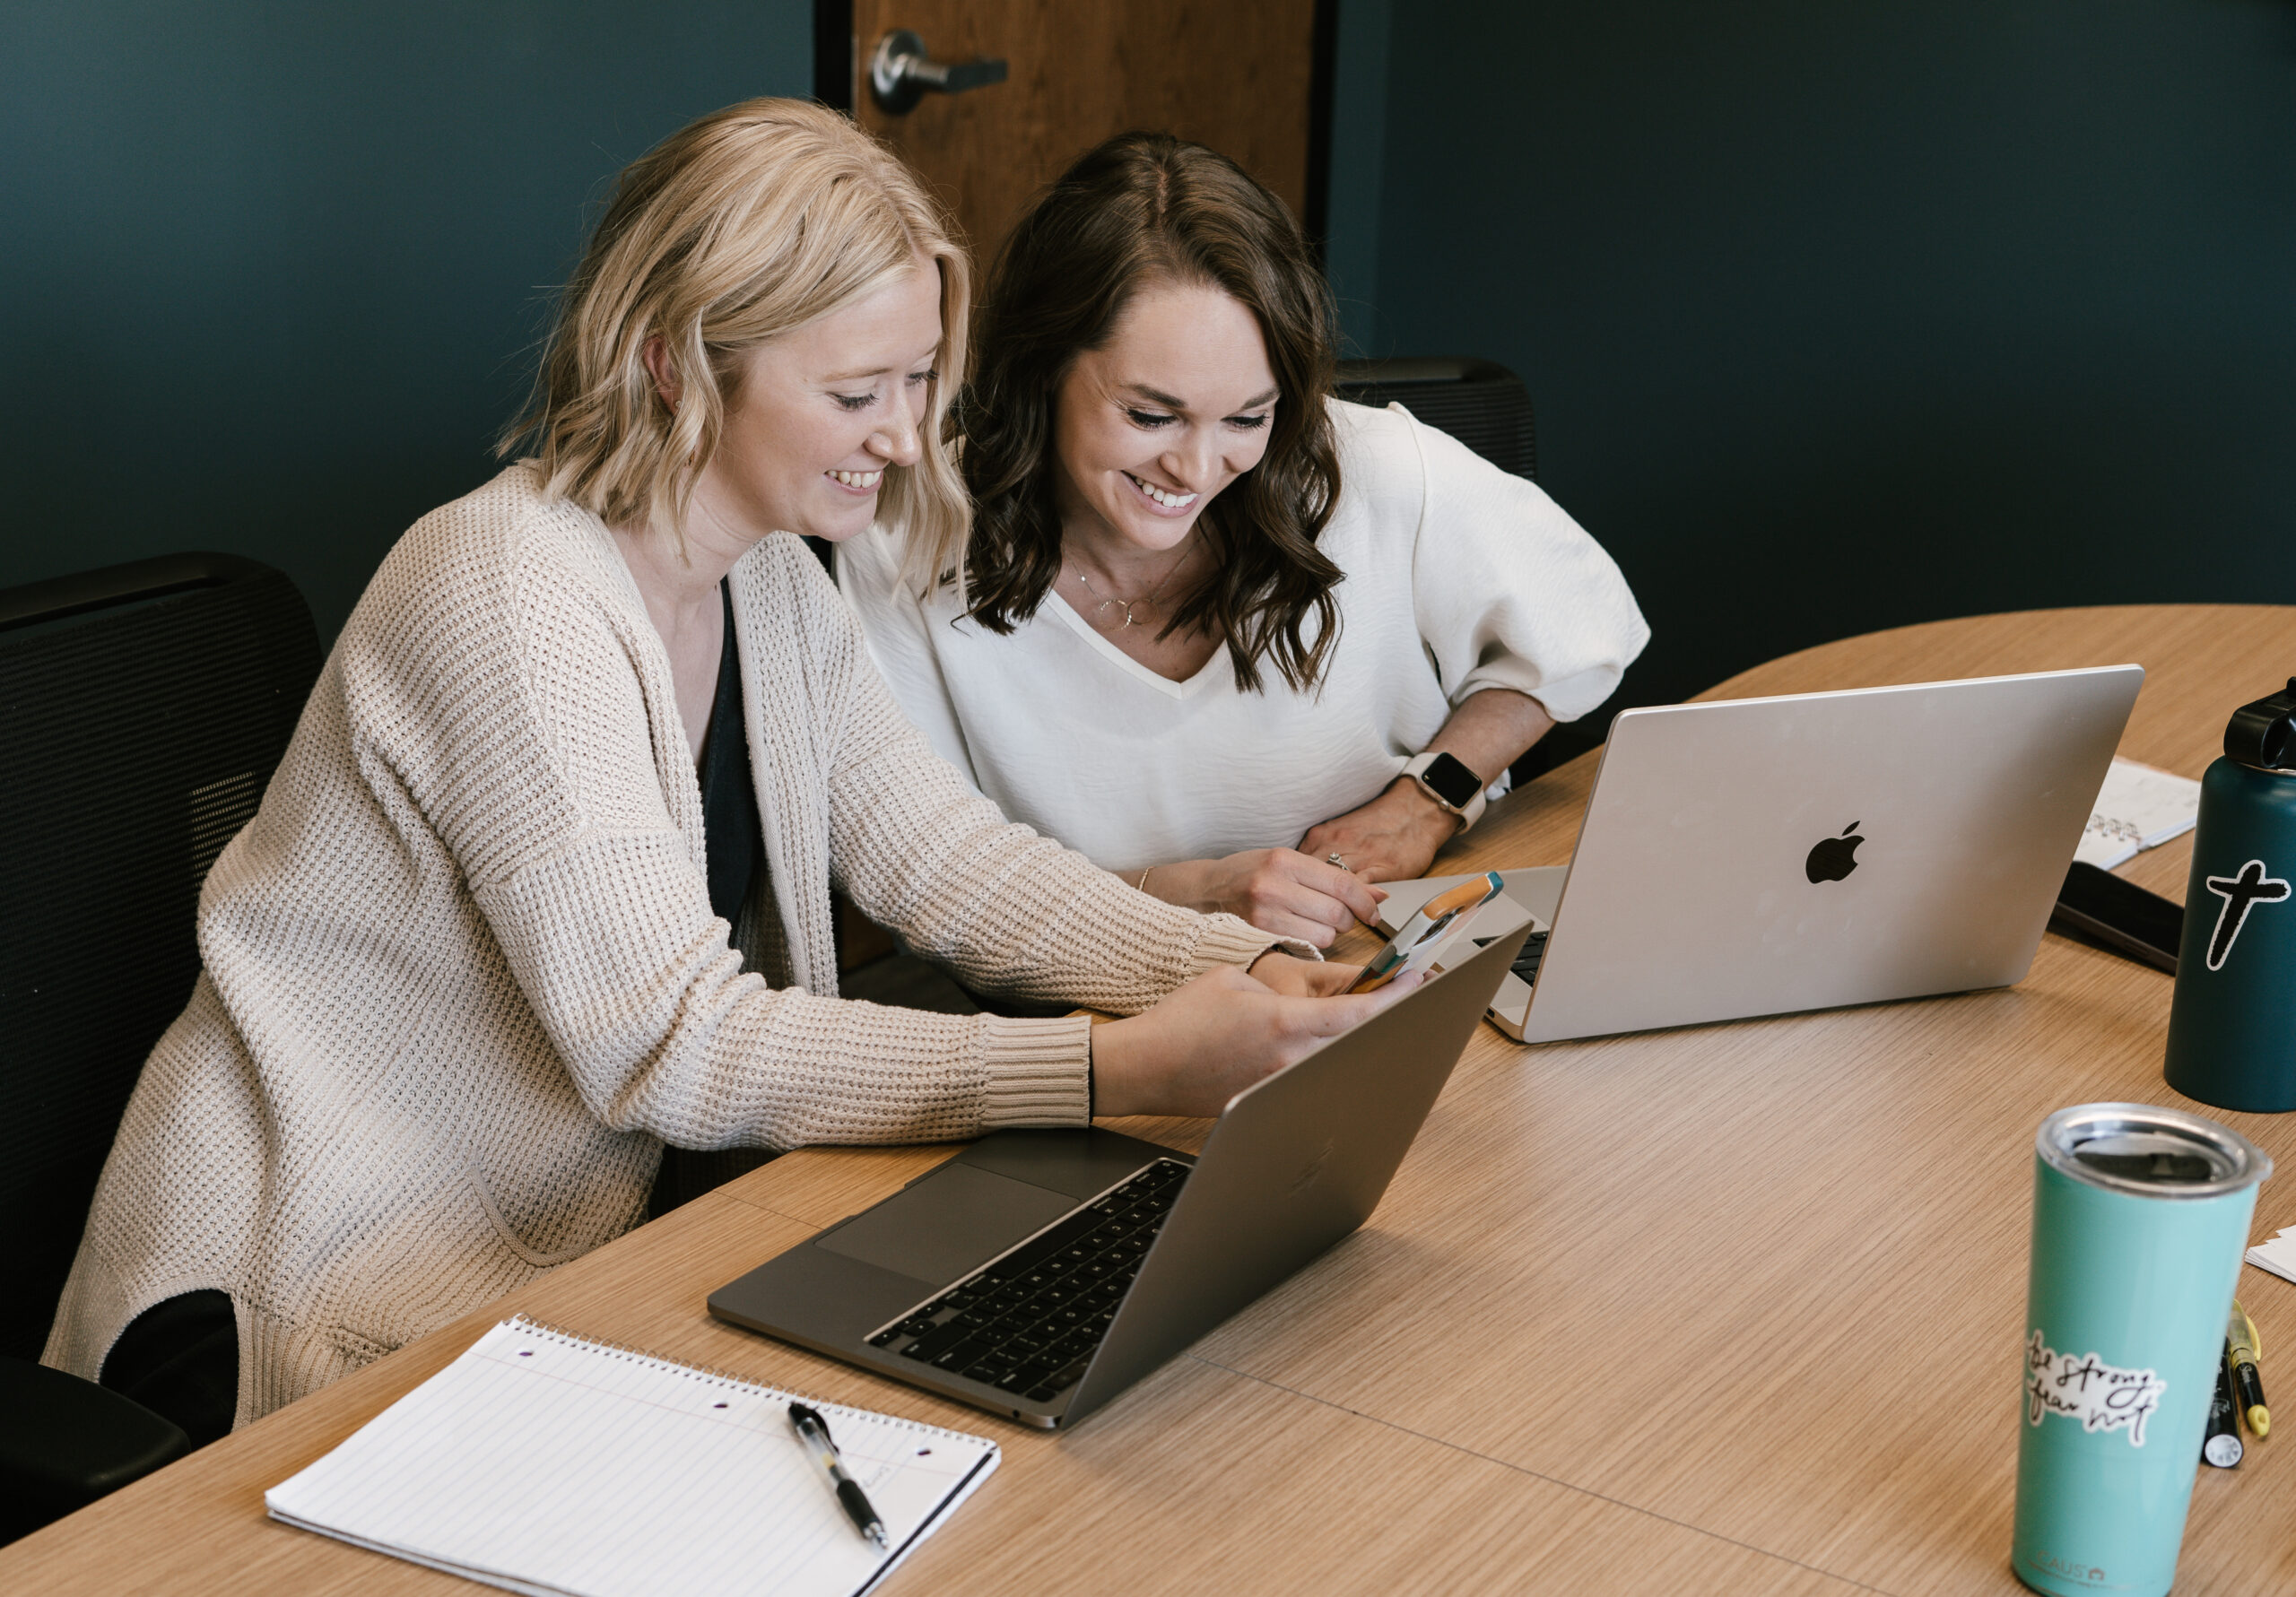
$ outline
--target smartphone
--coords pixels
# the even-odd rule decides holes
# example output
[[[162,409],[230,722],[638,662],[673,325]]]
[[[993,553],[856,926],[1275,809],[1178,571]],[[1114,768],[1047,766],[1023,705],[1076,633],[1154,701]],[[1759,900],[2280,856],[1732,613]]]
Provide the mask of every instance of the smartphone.
[[[1405,922],[1389,942],[1364,966],[1361,974],[1348,992],[1363,993],[1376,990],[1408,970],[1423,970],[1431,966],[1455,937],[1464,933],[1483,907],[1503,891],[1504,882],[1497,872],[1469,880],[1435,897]]]
[[[2076,860],[2070,868],[2052,916],[2053,924],[2076,931],[2133,959],[2175,975],[2184,913],[2180,906],[2098,867]]]

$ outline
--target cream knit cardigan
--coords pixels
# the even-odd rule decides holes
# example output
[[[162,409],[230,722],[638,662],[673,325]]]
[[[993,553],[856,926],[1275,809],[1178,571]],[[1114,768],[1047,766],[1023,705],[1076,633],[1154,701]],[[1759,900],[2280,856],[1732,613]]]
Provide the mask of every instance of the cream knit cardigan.
[[[932,1015],[838,1000],[829,893],[834,877],[866,913],[985,989],[1130,1013],[1215,963],[1247,963],[1274,941],[1239,920],[1168,907],[1002,815],[928,750],[892,703],[837,591],[798,539],[776,534],[735,565],[730,583],[766,858],[737,939],[763,973],[748,970],[708,902],[701,802],[664,649],[609,532],[594,515],[543,495],[525,464],[419,522],[391,551],[340,637],[254,821],[223,851],[200,894],[198,985],[147,1063],[109,1158],[44,1361],[91,1378],[126,1324],[158,1300],[201,1288],[231,1295],[240,1338],[238,1424],[286,1403],[615,1237],[639,1219],[665,1141],[693,1148],[939,1141],[1088,1119],[1087,1022]]]

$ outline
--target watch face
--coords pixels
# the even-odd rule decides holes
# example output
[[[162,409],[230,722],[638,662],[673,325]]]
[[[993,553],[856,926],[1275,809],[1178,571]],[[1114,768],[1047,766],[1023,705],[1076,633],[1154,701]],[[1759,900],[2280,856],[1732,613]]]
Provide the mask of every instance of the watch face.
[[[1483,785],[1479,777],[1461,761],[1448,753],[1439,753],[1421,777],[1429,787],[1454,809],[1465,810]]]

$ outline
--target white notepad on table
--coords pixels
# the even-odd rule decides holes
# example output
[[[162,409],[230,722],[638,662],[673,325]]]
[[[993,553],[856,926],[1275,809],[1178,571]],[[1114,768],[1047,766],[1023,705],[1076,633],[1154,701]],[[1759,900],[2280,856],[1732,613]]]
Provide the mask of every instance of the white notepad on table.
[[[2270,1241],[2249,1247],[2245,1254],[2246,1263],[2292,1281],[2296,1281],[2296,1227],[2281,1229]]]
[[[2074,857],[2106,871],[2182,834],[2196,823],[2200,782],[2117,757],[2112,761]]]
[[[847,1463],[885,1523],[891,1551],[881,1551],[859,1534],[789,1426],[789,1393],[573,1336],[519,1317],[496,1325],[454,1362],[265,1497],[273,1518],[515,1592],[589,1597],[750,1590],[803,1597],[851,1597],[872,1589],[992,1472],[1001,1455],[990,1440],[850,1408],[816,1402]]]

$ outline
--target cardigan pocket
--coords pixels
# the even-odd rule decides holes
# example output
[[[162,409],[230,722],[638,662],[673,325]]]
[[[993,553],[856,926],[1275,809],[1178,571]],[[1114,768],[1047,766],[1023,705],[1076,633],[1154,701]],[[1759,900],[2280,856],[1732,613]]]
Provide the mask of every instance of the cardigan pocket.
[[[387,1235],[377,1237],[348,1269],[347,1289],[327,1330],[332,1341],[357,1367],[484,1306],[587,1249],[545,1254],[525,1245],[505,1221],[473,1158],[448,1153],[436,1168],[435,1183],[391,1219]]]
[[[363,1335],[345,1326],[337,1325],[330,1329],[329,1339],[353,1368],[362,1367],[398,1350],[396,1344],[388,1344]]]
[[[581,1256],[593,1249],[588,1244],[547,1254],[533,1248],[521,1239],[502,1213],[484,1177],[483,1170],[474,1158],[465,1163],[465,1176],[499,1241],[513,1254],[536,1270],[549,1270]]]

